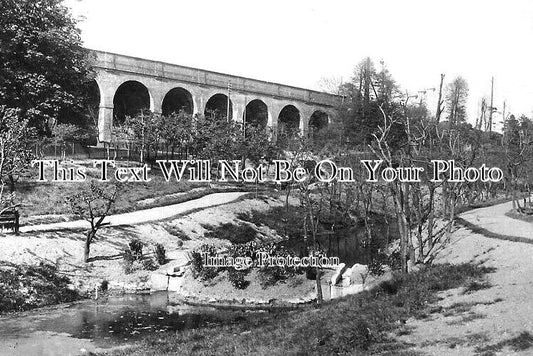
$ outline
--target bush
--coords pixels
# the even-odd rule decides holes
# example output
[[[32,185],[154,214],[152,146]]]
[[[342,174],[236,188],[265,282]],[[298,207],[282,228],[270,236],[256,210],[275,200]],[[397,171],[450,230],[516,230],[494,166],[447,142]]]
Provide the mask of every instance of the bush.
[[[390,257],[385,254],[381,253],[377,253],[376,255],[372,257],[368,265],[368,269],[370,274],[376,276],[380,276],[384,274],[386,265],[389,265],[390,261]]]
[[[161,243],[157,243],[155,246],[154,252],[156,257],[156,259],[159,265],[164,265],[166,262],[166,251],[164,247]]]
[[[257,211],[255,210],[249,213],[238,214],[237,217],[242,220],[252,223],[258,226],[267,226],[281,234],[286,236],[290,239],[299,239],[303,234],[303,228],[302,221],[306,214],[305,209],[298,207],[292,207],[289,211],[284,207],[276,207],[266,212]]]
[[[129,243],[129,247],[133,256],[138,260],[142,259],[142,249],[144,245],[143,242],[138,239],[134,239]]]
[[[203,268],[203,258],[202,254],[198,251],[197,252],[196,250],[191,252],[191,265],[192,273],[194,278],[198,278],[199,275]]]
[[[204,254],[206,253],[213,256],[217,254],[215,247],[211,245],[203,244],[198,251],[197,249],[191,253],[192,261],[192,267],[193,277],[201,280],[202,281],[209,281],[215,278],[220,272],[222,268],[208,267],[204,267]]]
[[[389,255],[387,264],[389,265],[392,270],[400,270],[401,268],[401,255],[399,251],[395,251]]]
[[[314,267],[307,267],[305,271],[306,277],[306,279],[311,280],[316,280],[316,268]]]
[[[123,256],[123,266],[125,274],[130,274],[138,270],[146,270],[150,271],[157,270],[158,266],[153,258],[142,258],[142,254],[139,259],[139,254],[135,255],[130,249],[125,249]]]
[[[81,298],[78,292],[72,289],[71,283],[70,279],[59,274],[57,269],[54,265],[46,264],[41,262],[38,266],[18,266],[7,268],[0,268],[0,313],[26,310],[43,306],[73,301]]]
[[[143,260],[142,261],[142,267],[144,270],[153,271],[158,269],[158,267],[155,262],[153,258],[147,258]]]
[[[166,224],[165,224],[161,226],[171,235],[177,237],[181,240],[188,241],[186,240],[190,240],[190,239],[181,229],[174,225]]]
[[[129,274],[133,272],[133,262],[137,260],[136,259],[133,255],[130,249],[126,249],[124,252],[123,257],[123,264],[124,272],[127,274]]]
[[[288,277],[288,275],[283,268],[279,267],[266,267],[259,270],[258,276],[260,284],[263,289],[281,282],[285,282]]]
[[[103,280],[100,285],[99,290],[102,292],[104,292],[108,291],[109,286],[109,282],[107,280]]]
[[[240,289],[246,289],[250,283],[249,281],[245,280],[245,277],[248,273],[248,271],[242,270],[237,270],[231,267],[228,271],[228,277],[231,283],[235,288]]]
[[[204,225],[203,227],[211,231],[205,232],[205,237],[212,238],[216,238],[230,241],[233,244],[242,244],[250,242],[256,239],[257,235],[257,231],[251,226],[247,224],[243,224],[235,225],[230,223],[226,223],[216,227],[209,225]]]

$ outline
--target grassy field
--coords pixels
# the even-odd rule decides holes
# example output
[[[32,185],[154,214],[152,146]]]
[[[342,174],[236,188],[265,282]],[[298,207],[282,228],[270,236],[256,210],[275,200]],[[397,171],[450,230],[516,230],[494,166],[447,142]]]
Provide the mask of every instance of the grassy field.
[[[315,355],[365,355],[369,354],[386,355],[417,355],[408,345],[398,341],[395,336],[410,332],[404,322],[409,318],[427,318],[432,310],[431,305],[439,299],[438,292],[463,286],[467,287],[474,281],[482,281],[488,269],[469,264],[454,265],[446,264],[424,268],[419,271],[406,275],[397,274],[393,279],[374,290],[327,303],[320,308],[295,311],[282,314],[260,316],[256,315],[240,316],[226,324],[174,333],[158,334],[145,339],[131,348],[110,352],[113,356],[138,355]]]

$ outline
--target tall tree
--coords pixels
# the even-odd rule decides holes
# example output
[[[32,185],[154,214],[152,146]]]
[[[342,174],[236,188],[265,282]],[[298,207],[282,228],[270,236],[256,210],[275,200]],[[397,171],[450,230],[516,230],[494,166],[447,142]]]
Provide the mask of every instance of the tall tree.
[[[84,106],[84,88],[89,74],[88,61],[89,52],[83,48],[80,33],[69,9],[62,4],[62,0],[0,0],[0,7],[2,11],[0,18],[0,88],[0,105],[20,109],[20,115],[28,119],[31,126],[37,127],[41,132],[49,130],[48,124],[57,120],[62,111],[81,111]]]
[[[342,86],[342,92],[345,97],[344,104],[340,111],[341,119],[348,140],[356,144],[369,143],[372,139],[372,132],[381,124],[381,117],[380,106],[387,114],[391,114],[398,109],[397,100],[399,92],[398,86],[383,62],[381,62],[381,69],[377,71],[371,59],[367,57],[356,66],[351,83],[347,83]]]
[[[531,149],[533,142],[531,135],[531,120],[524,116],[517,120],[514,115],[510,115],[504,122],[502,142],[506,158],[507,168],[510,178],[510,187],[512,191],[513,208],[519,212],[523,211],[524,207],[519,204],[517,193],[520,189],[519,182],[527,182],[527,161],[531,153]]]
[[[455,125],[462,122],[466,121],[466,104],[468,96],[468,85],[465,79],[460,76],[458,76],[448,85],[445,100],[447,110],[448,114],[448,118],[450,125]]]
[[[34,135],[34,129],[28,128],[27,121],[19,119],[17,111],[13,109],[9,109],[0,105],[0,213],[17,205],[14,198],[15,182],[18,176],[26,172],[33,157],[31,146],[31,141]],[[10,194],[5,193],[6,180],[10,182]]]

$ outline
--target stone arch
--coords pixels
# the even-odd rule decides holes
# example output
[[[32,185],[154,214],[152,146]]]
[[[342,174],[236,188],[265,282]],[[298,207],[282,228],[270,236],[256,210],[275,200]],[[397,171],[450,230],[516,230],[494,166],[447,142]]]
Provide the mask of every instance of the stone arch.
[[[283,107],[278,116],[278,130],[280,133],[289,132],[293,132],[295,133],[299,131],[300,127],[301,116],[300,111],[294,105],[290,104]]]
[[[254,99],[247,104],[243,115],[245,124],[247,125],[265,128],[268,124],[268,107],[266,103],[259,99]]]
[[[223,118],[227,118],[228,114],[228,102],[229,100],[229,120],[231,120],[233,116],[233,105],[231,99],[228,100],[228,95],[218,93],[211,96],[205,105],[204,116],[218,119]]]
[[[176,87],[167,92],[162,102],[162,115],[169,115],[175,112],[179,112],[181,110],[188,114],[193,114],[194,105],[193,98],[192,94],[187,90],[181,87]]]
[[[328,127],[329,122],[329,117],[327,113],[321,110],[315,110],[311,116],[309,120],[308,128],[309,132],[309,135],[311,136]]]
[[[116,90],[113,99],[113,118],[119,123],[124,122],[126,116],[135,116],[145,110],[149,110],[153,108],[153,101],[147,87],[143,84],[134,80],[130,80],[122,83]]]

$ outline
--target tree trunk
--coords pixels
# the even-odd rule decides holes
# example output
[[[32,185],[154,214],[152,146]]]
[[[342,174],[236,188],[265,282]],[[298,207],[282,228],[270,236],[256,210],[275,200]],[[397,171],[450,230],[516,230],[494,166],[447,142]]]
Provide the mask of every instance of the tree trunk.
[[[321,271],[319,267],[316,267],[316,280],[317,298],[317,304],[320,305],[321,305],[323,301],[323,297],[321,285]]]
[[[14,193],[15,191],[15,180],[12,174],[9,174],[8,177],[10,185],[10,193]]]
[[[85,243],[84,254],[84,262],[87,263],[89,259],[90,249],[90,245],[92,242],[96,233],[96,231],[94,230],[90,230],[87,235]]]

